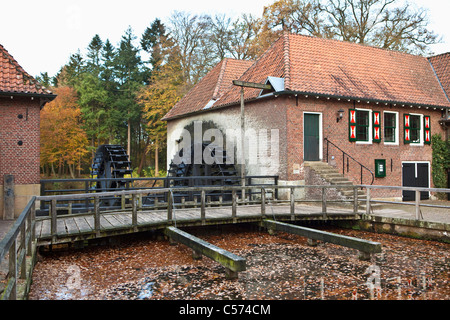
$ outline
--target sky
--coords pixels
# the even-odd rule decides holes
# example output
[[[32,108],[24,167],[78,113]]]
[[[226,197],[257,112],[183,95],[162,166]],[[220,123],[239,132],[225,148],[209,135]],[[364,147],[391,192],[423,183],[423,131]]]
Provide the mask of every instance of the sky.
[[[231,17],[237,17],[244,13],[260,17],[263,11],[264,6],[270,5],[275,0],[229,0],[225,1],[209,0],[128,0],[124,1],[110,0],[18,0],[14,1],[5,1],[0,7],[0,42],[6,49],[30,75],[35,76],[47,71],[50,76],[54,76],[64,64],[68,62],[70,55],[79,51],[83,54],[89,43],[95,34],[99,34],[102,40],[108,39],[116,46],[127,28],[131,27],[135,35],[140,37],[146,28],[158,17],[164,22],[175,11],[184,11],[196,14],[225,14]],[[411,4],[427,9],[430,23],[429,28],[442,37],[441,43],[430,47],[435,54],[450,52],[450,20],[447,15],[450,10],[450,0],[408,0]]]

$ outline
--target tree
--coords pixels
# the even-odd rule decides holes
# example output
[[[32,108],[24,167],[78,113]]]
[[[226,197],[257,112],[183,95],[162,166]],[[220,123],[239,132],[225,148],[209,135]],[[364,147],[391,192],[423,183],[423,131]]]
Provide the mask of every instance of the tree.
[[[96,34],[91,41],[87,49],[88,49],[87,56],[87,70],[97,76],[99,75],[101,66],[101,57],[103,46],[103,42],[98,34]]]
[[[234,58],[243,60],[254,59],[260,54],[259,49],[255,45],[257,42],[257,38],[260,31],[260,26],[261,24],[260,19],[257,19],[250,15],[243,14],[240,18],[238,18],[232,23],[229,48],[229,55]]]
[[[158,18],[153,21],[150,27],[147,27],[142,36],[141,41],[141,46],[144,51],[150,54],[149,64],[150,64],[152,70],[158,70],[160,66],[163,62],[164,52],[163,54],[165,43],[167,42],[168,36],[166,32],[166,28],[164,24]]]
[[[210,17],[206,15],[192,15],[190,13],[175,11],[170,18],[169,30],[174,42],[178,47],[179,60],[182,68],[184,80],[188,88],[196,84],[214,65],[217,61],[214,56],[212,48],[209,42],[209,36],[207,32],[207,27],[210,26]]]
[[[167,113],[181,98],[184,93],[184,87],[185,85],[183,75],[178,47],[174,46],[170,51],[166,50],[166,63],[152,73],[150,84],[142,89],[138,96],[138,100],[144,107],[144,115],[147,120],[147,131],[150,139],[146,149],[146,153],[152,150],[155,152],[155,174],[158,175],[159,171],[159,153],[163,150],[166,145],[167,135],[167,123],[161,120]],[[140,165],[138,173],[143,169]]]
[[[433,183],[436,188],[447,188],[449,169],[450,171],[450,141],[442,140],[441,134],[436,134],[432,136],[432,173]],[[441,194],[437,193],[438,197],[444,199],[445,194]]]
[[[136,94],[144,83],[147,73],[140,56],[138,47],[134,43],[137,38],[133,33],[132,29],[128,27],[120,42],[114,60],[114,76],[118,85],[118,91],[113,107],[120,111],[125,126],[127,131],[126,139],[128,143],[127,150],[128,154],[135,159],[138,159],[137,149],[133,155],[131,147],[134,141],[140,140],[141,126],[142,108],[136,101]]]
[[[52,173],[56,175],[55,166],[58,166],[58,173],[62,175],[64,166],[67,165],[72,178],[75,178],[75,172],[80,173],[82,165],[86,162],[85,156],[88,152],[87,146],[88,144],[86,132],[82,129],[81,111],[78,105],[78,100],[76,91],[69,87],[61,87],[52,89],[57,96],[52,102],[48,103],[41,113],[40,132],[41,130],[41,167],[50,166]]]
[[[426,11],[422,8],[414,8],[408,3],[402,4],[397,0],[279,0],[264,9],[264,21],[266,28],[275,34],[281,30],[286,30],[296,33],[373,45],[387,49],[398,50],[410,53],[419,54],[428,53],[428,45],[438,42],[438,37],[431,31],[427,29],[428,23]]]

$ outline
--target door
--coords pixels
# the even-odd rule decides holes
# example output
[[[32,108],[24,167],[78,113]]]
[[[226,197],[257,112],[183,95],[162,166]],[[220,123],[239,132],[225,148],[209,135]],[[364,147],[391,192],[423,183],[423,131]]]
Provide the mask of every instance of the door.
[[[320,134],[320,114],[313,114],[305,113],[304,116],[304,161],[320,161],[320,141],[321,143]]]
[[[429,163],[402,163],[402,179],[404,187],[422,187],[429,188]],[[415,191],[409,191],[403,190],[403,201],[415,201]],[[420,200],[425,200],[429,199],[429,192],[421,192]]]

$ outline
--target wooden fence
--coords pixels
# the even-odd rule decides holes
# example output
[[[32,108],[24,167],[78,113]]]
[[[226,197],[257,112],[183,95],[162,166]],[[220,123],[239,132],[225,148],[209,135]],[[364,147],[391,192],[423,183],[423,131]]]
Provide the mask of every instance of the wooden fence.
[[[231,206],[231,215],[229,221],[235,222],[237,218],[237,207],[251,204],[261,206],[258,215],[260,219],[265,219],[267,206],[286,203],[290,209],[291,220],[294,220],[296,212],[296,204],[304,202],[316,202],[321,208],[321,213],[326,219],[331,203],[344,203],[350,206],[352,213],[360,214],[359,205],[365,202],[366,206],[365,213],[371,215],[371,204],[376,203],[391,203],[405,205],[414,205],[416,209],[416,219],[421,220],[420,207],[436,207],[450,209],[450,207],[422,203],[420,199],[420,192],[433,192],[450,193],[450,189],[372,186],[335,186],[307,186],[301,185],[293,186],[255,185],[244,187],[223,187],[167,188],[144,190],[130,190],[115,192],[109,192],[68,195],[33,197],[4,238],[0,242],[0,262],[8,259],[8,270],[6,280],[6,285],[0,297],[2,299],[20,299],[26,296],[29,289],[36,251],[36,206],[39,201],[49,201],[52,236],[57,237],[57,228],[58,218],[68,216],[59,214],[58,204],[65,203],[64,208],[70,207],[70,202],[77,201],[88,201],[93,203],[92,212],[87,213],[94,217],[95,233],[100,233],[102,229],[100,222],[101,215],[105,213],[100,206],[101,199],[105,197],[120,197],[123,208],[119,209],[131,212],[132,228],[138,231],[138,211],[143,210],[141,197],[150,194],[165,194],[168,200],[164,203],[155,203],[153,208],[166,210],[168,226],[174,219],[174,209],[191,206],[200,208],[199,220],[204,221],[206,217],[206,208],[212,206]],[[396,189],[412,191],[416,192],[416,201],[412,203],[377,200],[371,198],[371,191],[376,188],[383,189]],[[196,192],[199,196],[199,202],[195,201],[186,202],[181,199],[176,204],[174,198],[185,192]],[[215,191],[231,192],[231,200],[225,201],[212,201],[210,194]],[[295,194],[296,190],[315,189],[317,198],[308,197],[296,198]],[[338,189],[352,189],[351,196],[337,198],[333,192],[326,192]],[[283,200],[278,199],[274,196],[279,189],[289,189],[289,199]],[[360,188],[365,190],[365,196],[359,193]],[[246,198],[239,198],[240,194],[246,194]]]
[[[35,223],[35,207],[36,197],[33,197],[21,214],[17,219],[6,235],[0,242],[0,263],[7,257],[9,262],[6,279],[6,285],[0,297],[0,300],[14,300],[26,298],[31,284],[31,278],[35,260],[36,248]]]

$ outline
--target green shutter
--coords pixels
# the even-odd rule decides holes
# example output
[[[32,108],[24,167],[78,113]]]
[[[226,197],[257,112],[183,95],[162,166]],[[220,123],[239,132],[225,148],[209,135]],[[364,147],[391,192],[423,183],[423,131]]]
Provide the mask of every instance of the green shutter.
[[[356,109],[349,109],[349,140],[350,142],[354,142],[357,141],[356,134]]]
[[[404,114],[404,142],[405,144],[409,144],[411,143],[410,132],[410,114]]]
[[[373,142],[380,143],[381,141],[381,112],[377,111],[373,111],[373,117],[372,121],[373,129]]]

